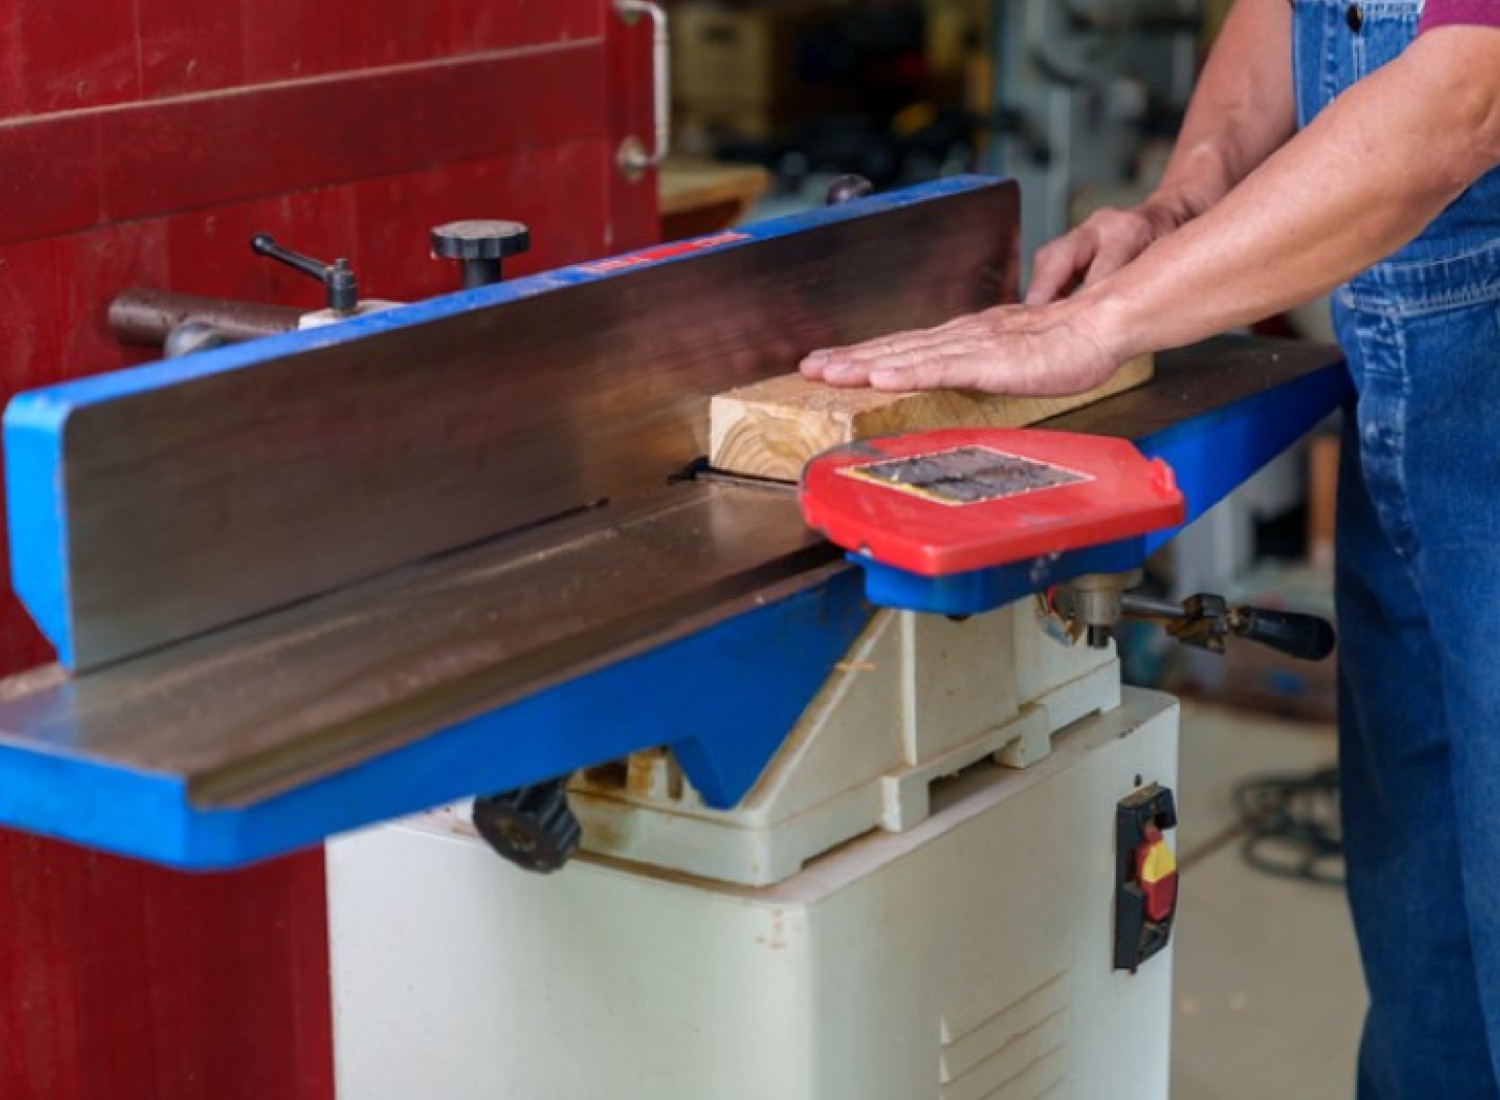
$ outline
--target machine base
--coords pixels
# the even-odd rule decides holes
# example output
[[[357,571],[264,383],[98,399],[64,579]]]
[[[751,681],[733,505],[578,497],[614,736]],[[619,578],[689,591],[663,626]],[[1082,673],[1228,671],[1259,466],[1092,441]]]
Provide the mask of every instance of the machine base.
[[[554,877],[528,877],[500,861],[485,844],[428,823],[383,826],[328,845],[337,1076],[340,1095],[370,1100],[421,1095],[564,1100],[919,1100],[1031,1100],[1062,1097],[1161,1100],[1167,1095],[1171,973],[1169,949],[1132,974],[1111,969],[1115,804],[1144,783],[1175,783],[1178,711],[1167,697],[1127,689],[1121,707],[1080,722],[1054,738],[1052,755],[1019,772],[985,761],[932,789],[931,816],[903,833],[874,832],[820,857],[791,879],[766,889],[738,887],[589,856]]]
[[[755,786],[732,811],[706,808],[665,749],[635,754],[625,763],[581,772],[571,783],[570,802],[585,830],[584,847],[593,853],[741,885],[766,886],[791,878],[810,860],[875,828],[902,833],[929,815],[931,785],[990,755],[1006,767],[1027,768],[1046,756],[1054,733],[1093,713],[1120,705],[1119,663],[1113,650],[1057,642],[1040,627],[1035,599],[1024,599],[1001,610],[961,622],[903,612],[881,612],[850,650]],[[448,826],[465,831],[466,812],[454,818],[450,809]]]

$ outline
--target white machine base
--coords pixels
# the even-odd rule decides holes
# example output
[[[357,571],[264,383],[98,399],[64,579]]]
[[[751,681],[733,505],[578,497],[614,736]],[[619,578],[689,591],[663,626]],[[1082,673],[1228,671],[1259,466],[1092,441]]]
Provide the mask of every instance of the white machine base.
[[[1030,767],[1047,755],[1053,734],[1090,714],[1115,708],[1120,702],[1119,663],[1113,649],[1059,642],[1044,631],[1035,600],[1023,600],[992,613],[955,623],[938,616],[887,611],[879,612],[803,715],[755,786],[732,811],[705,808],[666,749],[637,754],[624,763],[579,774],[570,785],[570,803],[584,830],[584,847],[592,853],[747,886],[768,886],[796,875],[808,861],[873,829],[903,833],[928,816],[930,786],[988,756],[1013,769]]]
[[[1051,755],[1020,771],[984,761],[931,789],[931,815],[902,833],[874,832],[825,854],[779,885],[752,889],[587,855],[548,879],[523,874],[437,818],[378,828],[328,845],[328,866],[338,1088],[346,1100],[461,1097],[476,1100],[1165,1100],[1168,1080],[1171,959],[1167,949],[1133,974],[1112,970],[1115,804],[1144,783],[1175,784],[1178,709],[1170,698],[1127,689],[1122,705],[1054,736]]]

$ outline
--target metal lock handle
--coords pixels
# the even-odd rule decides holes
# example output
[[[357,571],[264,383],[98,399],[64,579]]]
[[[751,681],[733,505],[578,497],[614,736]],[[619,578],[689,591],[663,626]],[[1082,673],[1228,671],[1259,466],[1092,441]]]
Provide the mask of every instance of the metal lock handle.
[[[258,233],[251,239],[250,248],[256,255],[275,260],[321,283],[325,291],[327,308],[335,314],[351,315],[359,306],[359,290],[356,276],[347,258],[337,258],[331,265],[280,245],[268,233]]]
[[[629,25],[642,15],[648,16],[653,26],[653,104],[655,139],[654,148],[649,151],[638,137],[630,136],[622,144],[617,155],[619,166],[629,180],[638,180],[648,171],[661,165],[670,150],[671,80],[669,21],[665,8],[654,0],[614,0],[615,12]]]

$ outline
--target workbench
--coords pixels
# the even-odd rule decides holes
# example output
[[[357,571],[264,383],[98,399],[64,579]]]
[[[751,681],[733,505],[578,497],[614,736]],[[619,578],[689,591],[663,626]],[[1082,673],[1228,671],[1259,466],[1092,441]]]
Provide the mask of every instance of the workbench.
[[[674,156],[667,158],[659,172],[658,198],[662,240],[670,241],[717,232],[734,226],[743,221],[771,184],[770,172],[758,165],[723,163],[705,159]]]

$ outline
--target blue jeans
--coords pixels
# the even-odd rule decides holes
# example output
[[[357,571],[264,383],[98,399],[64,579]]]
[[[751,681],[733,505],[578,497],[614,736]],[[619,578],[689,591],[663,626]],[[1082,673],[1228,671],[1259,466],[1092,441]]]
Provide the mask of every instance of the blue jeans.
[[[1337,596],[1341,630],[1340,703],[1342,789],[1350,900],[1371,999],[1359,1060],[1360,1100],[1429,1100],[1500,1097],[1500,742],[1500,177],[1492,173],[1443,214],[1418,240],[1336,292],[1335,323],[1358,393],[1345,418],[1339,505]],[[1295,0],[1295,68],[1300,112],[1305,123],[1343,89],[1400,54],[1414,37],[1420,0],[1387,0],[1361,4],[1362,20],[1350,20],[1343,0]]]

